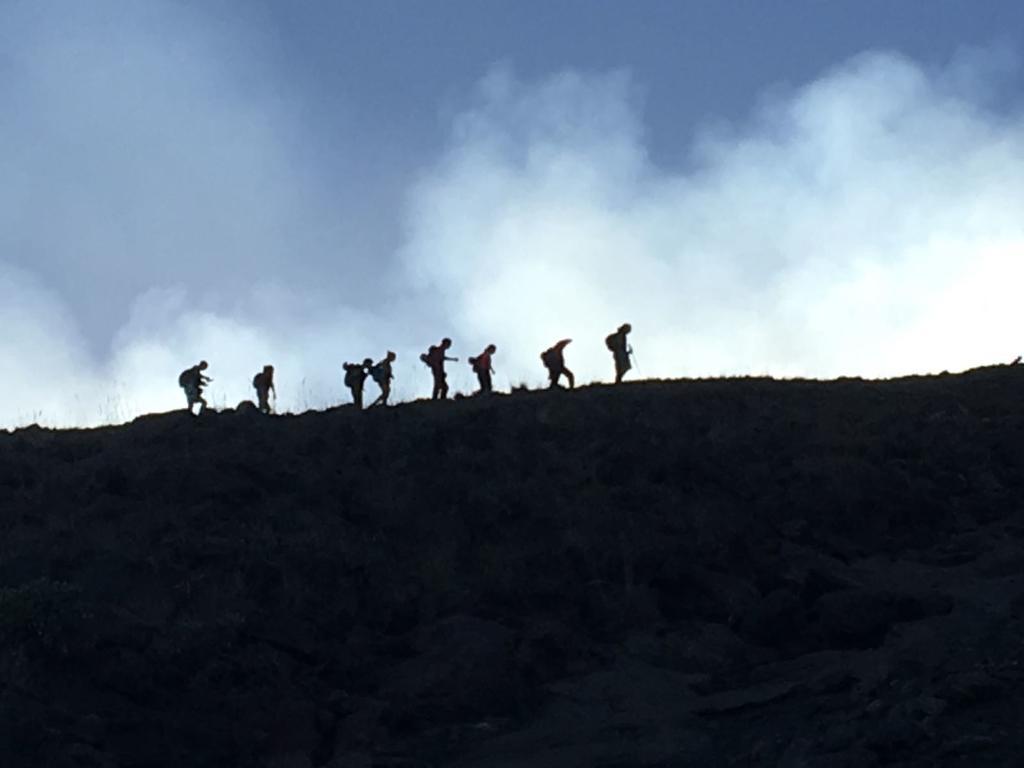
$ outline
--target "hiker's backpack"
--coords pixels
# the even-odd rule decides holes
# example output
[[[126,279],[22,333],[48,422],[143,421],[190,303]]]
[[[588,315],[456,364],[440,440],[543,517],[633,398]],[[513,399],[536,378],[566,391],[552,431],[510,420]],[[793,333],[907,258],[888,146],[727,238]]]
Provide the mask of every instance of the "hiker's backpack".
[[[185,387],[189,384],[190,378],[190,374],[192,369],[186,369],[180,373],[178,379],[178,383],[180,387]]]
[[[357,375],[358,367],[353,365],[346,365],[345,368],[346,371],[344,379],[344,385],[351,387],[357,383]]]
[[[252,386],[258,390],[261,384],[261,374],[257,373],[253,378],[252,382]]]
[[[555,353],[554,349],[549,349],[540,354],[540,358],[542,362],[546,368],[552,368],[554,364],[555,360]]]
[[[605,340],[606,347],[611,351],[616,351],[616,344],[615,342],[616,334],[609,334]]]
[[[370,375],[373,380],[379,384],[384,384],[387,379],[387,373],[384,365],[378,364],[371,367],[370,371]]]

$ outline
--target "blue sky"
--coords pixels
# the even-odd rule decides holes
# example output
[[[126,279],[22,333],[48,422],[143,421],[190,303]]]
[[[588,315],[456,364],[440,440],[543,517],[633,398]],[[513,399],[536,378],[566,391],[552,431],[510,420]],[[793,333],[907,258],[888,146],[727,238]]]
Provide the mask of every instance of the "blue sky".
[[[587,71],[628,70],[645,91],[645,114],[653,151],[670,161],[684,151],[694,125],[710,116],[729,120],[742,119],[766,88],[797,85],[863,50],[897,50],[927,66],[943,66],[963,48],[1000,46],[1017,52],[1024,37],[1024,10],[1019,3],[946,0],[829,2],[822,0],[699,2],[682,0],[627,3],[608,0],[510,1],[423,3],[388,0],[372,3],[304,2],[219,3],[217,16],[229,25],[243,6],[247,20],[270,38],[275,62],[312,102],[326,108],[325,118],[342,102],[336,117],[353,118],[390,138],[427,144],[444,139],[437,111],[458,104],[481,75],[497,62],[508,62],[526,80],[565,69]]]
[[[341,399],[340,362],[399,350],[400,395],[414,399],[427,387],[417,353],[441,335],[454,336],[463,357],[494,340],[499,385],[542,382],[537,351],[563,335],[577,338],[569,353],[585,379],[608,379],[602,336],[625,319],[633,320],[648,375],[881,375],[964,367],[1018,354],[1013,309],[993,316],[989,298],[1018,276],[1022,161],[1020,54],[1024,53],[1024,8],[1012,2],[709,2],[497,2],[356,2],[8,0],[0,3],[0,128],[0,320],[17,331],[0,343],[0,357],[31,361],[47,381],[11,393],[0,422],[94,423],[177,406],[176,372],[200,357],[210,359],[225,406],[247,396],[250,375],[269,361],[278,366],[284,408],[320,407]],[[473,377],[459,367],[455,387],[469,390]],[[948,307],[986,307],[961,317]]]

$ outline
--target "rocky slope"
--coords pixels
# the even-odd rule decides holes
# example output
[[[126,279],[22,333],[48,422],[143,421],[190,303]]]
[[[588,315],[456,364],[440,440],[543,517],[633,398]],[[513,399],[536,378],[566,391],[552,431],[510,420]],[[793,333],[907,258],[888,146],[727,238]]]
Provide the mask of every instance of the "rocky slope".
[[[1024,366],[882,382],[737,380],[649,382],[568,392],[538,392],[357,413],[349,407],[292,417],[237,413],[150,416],[114,429],[54,432],[32,428],[0,436],[0,760],[4,766],[502,767],[1012,765],[1024,754],[1024,408]]]

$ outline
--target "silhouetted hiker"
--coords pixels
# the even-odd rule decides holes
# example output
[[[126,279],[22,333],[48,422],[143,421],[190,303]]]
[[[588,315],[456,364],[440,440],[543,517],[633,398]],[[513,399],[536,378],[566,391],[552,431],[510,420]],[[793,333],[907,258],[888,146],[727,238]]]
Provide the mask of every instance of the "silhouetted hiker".
[[[631,330],[631,325],[627,323],[620,326],[616,332],[607,336],[605,340],[606,346],[613,354],[615,366],[615,383],[620,383],[627,371],[632,367],[630,357],[632,350],[627,341],[627,335]]]
[[[390,394],[390,383],[393,378],[392,368],[392,364],[396,358],[396,354],[392,351],[388,351],[385,357],[370,368],[369,373],[373,380],[380,388],[381,392],[379,396],[371,405],[371,407],[378,405],[386,405]]]
[[[1022,357],[1021,356],[1017,356],[1011,363],[1011,365],[1016,365],[1020,363],[1022,359]]]
[[[492,376],[493,372],[492,361],[492,356],[496,351],[496,346],[490,343],[479,356],[468,358],[468,362],[477,376],[480,386],[479,394],[486,394],[492,392]]]
[[[445,361],[458,361],[458,358],[449,357],[445,354],[451,346],[452,342],[450,338],[445,337],[438,345],[433,345],[419,358],[430,368],[433,378],[432,399],[447,399],[448,389],[444,367]]]
[[[263,413],[272,413],[272,408],[269,401],[269,393],[273,392],[276,400],[276,391],[273,379],[274,369],[272,365],[265,365],[261,372],[256,374],[252,380],[252,384],[256,391],[258,400],[258,410]]]
[[[361,364],[344,362],[343,367],[345,371],[344,384],[349,387],[352,393],[354,403],[360,411],[363,407],[363,393],[364,383],[369,371],[373,364],[372,359],[366,358]]]
[[[202,388],[212,380],[201,373],[208,368],[208,363],[204,360],[196,365],[181,372],[178,379],[179,386],[183,388],[186,394],[189,412],[193,413],[193,405],[198,403],[200,407],[196,415],[200,414],[209,406],[202,396]]]
[[[574,374],[565,366],[564,357],[564,348],[570,343],[572,339],[563,339],[542,353],[540,357],[548,372],[550,383],[549,388],[555,388],[559,386],[560,377],[564,374],[568,381],[570,389],[574,388]]]

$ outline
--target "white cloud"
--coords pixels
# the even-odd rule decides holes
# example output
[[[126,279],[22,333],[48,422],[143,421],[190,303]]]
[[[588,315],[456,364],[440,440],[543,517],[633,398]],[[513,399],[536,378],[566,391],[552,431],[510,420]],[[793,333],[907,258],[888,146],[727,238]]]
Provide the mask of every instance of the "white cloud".
[[[501,68],[484,78],[469,108],[452,122],[450,145],[410,192],[398,269],[381,267],[376,289],[359,310],[333,300],[330,287],[302,288],[289,275],[318,268],[302,254],[332,246],[321,189],[311,198],[289,168],[290,127],[278,108],[234,83],[217,90],[179,93],[181,111],[159,109],[158,138],[132,123],[114,126],[138,157],[156,146],[177,158],[178,127],[206,158],[223,156],[212,173],[184,164],[167,186],[147,174],[117,191],[131,215],[111,210],[91,229],[97,210],[50,193],[71,177],[61,172],[51,191],[0,196],[8,225],[31,220],[38,230],[0,251],[0,319],[10,331],[0,342],[0,355],[17,370],[0,411],[0,423],[92,424],[183,406],[176,373],[203,357],[211,362],[211,400],[227,406],[251,395],[250,378],[267,361],[277,366],[282,409],[320,407],[342,400],[341,361],[398,351],[396,393],[405,399],[426,395],[430,379],[416,356],[431,342],[450,334],[462,359],[492,341],[498,345],[496,385],[544,382],[539,351],[560,338],[573,337],[566,358],[580,380],[609,380],[612,365],[602,337],[626,320],[633,324],[639,377],[736,374],[881,376],[948,369],[1009,360],[1021,351],[1022,304],[1014,298],[1024,270],[1024,119],[993,110],[989,69],[968,58],[935,72],[896,56],[871,53],[848,62],[801,88],[767,98],[746,125],[707,127],[694,139],[686,171],[660,169],[646,153],[640,98],[628,75],[565,73],[527,84]],[[60,256],[79,253],[95,275],[77,287],[103,303],[102,281],[116,281],[122,260],[166,261],[166,271],[139,270],[136,301],[106,354],[90,353],[64,297],[10,260],[17,247]],[[92,120],[90,147],[109,126],[110,116],[87,113],[84,101],[62,96],[47,103],[62,116]],[[179,277],[183,271],[225,267],[203,289]],[[472,388],[468,367],[453,365],[454,388]],[[145,88],[120,106],[162,101]],[[152,188],[164,189],[159,202],[136,203]],[[44,155],[54,144],[46,133],[33,150]],[[200,66],[187,82],[218,77]],[[118,178],[148,166],[128,161]],[[292,251],[293,232],[307,245]],[[186,183],[195,171],[202,188]]]
[[[767,103],[744,130],[706,131],[695,144],[692,169],[684,175],[663,171],[648,160],[629,80],[621,75],[589,77],[565,75],[527,85],[500,71],[484,82],[473,110],[456,122],[452,149],[416,189],[407,261],[427,280],[443,289],[457,327],[479,340],[494,338],[516,372],[536,369],[536,350],[564,335],[577,338],[567,356],[585,378],[608,378],[611,363],[601,339],[621,322],[631,321],[644,376],[740,374],[883,376],[966,367],[1011,359],[1021,348],[1022,307],[1009,293],[1024,274],[1024,119],[993,114],[963,89],[967,64],[960,60],[955,78],[892,55],[872,54],[856,58],[797,91]]]
[[[59,412],[70,423],[74,423],[83,415],[79,409],[82,393],[92,390],[92,365],[82,350],[81,337],[59,298],[43,287],[28,273],[0,263],[0,351],[5,377],[2,405],[2,423],[30,423]]]

